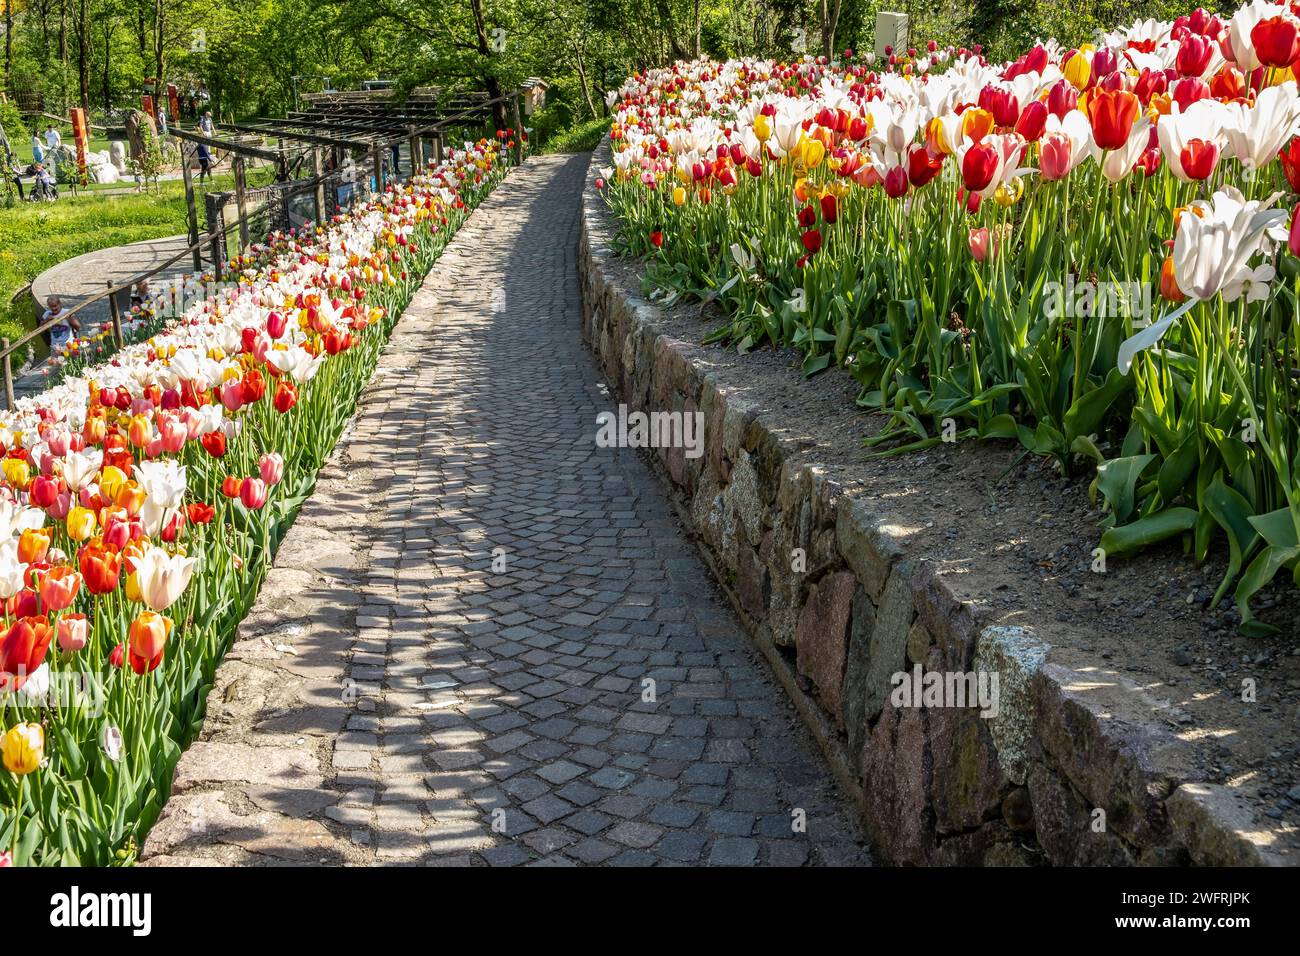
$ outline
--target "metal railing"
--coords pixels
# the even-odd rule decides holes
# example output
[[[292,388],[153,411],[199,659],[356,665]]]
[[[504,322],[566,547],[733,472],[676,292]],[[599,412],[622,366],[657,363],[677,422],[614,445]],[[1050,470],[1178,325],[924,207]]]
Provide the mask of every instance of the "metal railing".
[[[14,342],[7,337],[0,338],[0,357],[3,361],[3,383],[6,408],[12,410],[15,404],[12,355],[56,325],[63,324],[92,305],[108,298],[114,343],[119,350],[124,343],[122,328],[122,311],[118,295],[170,268],[186,257],[201,255],[202,247],[217,240],[215,235],[207,234],[198,242],[189,245],[163,262],[137,274],[118,284],[108,281],[105,290],[85,299],[72,308],[39,324]],[[242,220],[237,220],[225,226],[221,234],[237,229],[262,212],[260,208],[250,213]],[[221,263],[214,263],[214,278],[220,279]]]
[[[0,358],[3,362],[3,383],[6,408],[12,410],[15,404],[12,355],[55,326],[64,323],[92,305],[108,299],[115,350],[123,347],[122,311],[118,295],[170,268],[186,257],[192,257],[196,272],[201,271],[203,247],[210,249],[213,277],[219,282],[225,261],[224,246],[230,233],[239,230],[241,250],[247,247],[250,223],[265,215],[268,204],[264,204],[229,223],[209,223],[209,230],[195,239],[193,210],[189,212],[191,243],[165,261],[116,284],[108,280],[104,291],[85,299],[69,310],[41,323],[15,341],[0,336]],[[443,118],[436,124],[405,135],[396,135],[385,141],[375,141],[372,146],[373,185],[376,192],[383,192],[385,185],[383,153],[392,145],[409,138],[412,170],[425,166],[423,138],[432,138],[436,162],[443,160],[442,132],[498,103],[512,103],[515,133],[515,163],[521,163],[524,157],[523,130],[518,91],[479,103]],[[312,188],[315,192],[318,210],[318,222],[325,221],[325,186],[331,179],[340,178],[340,170],[318,173],[310,179],[284,184],[296,192]],[[366,194],[357,182],[353,200]],[[283,156],[266,151],[267,157],[283,162]],[[185,138],[198,141],[207,138],[191,134]],[[213,140],[213,145],[224,148],[221,143]]]

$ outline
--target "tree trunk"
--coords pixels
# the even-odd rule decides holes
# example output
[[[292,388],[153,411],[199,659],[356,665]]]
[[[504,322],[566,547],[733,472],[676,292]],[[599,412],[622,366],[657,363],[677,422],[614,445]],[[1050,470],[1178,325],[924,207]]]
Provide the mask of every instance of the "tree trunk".
[[[5,43],[5,89],[12,94],[13,90],[12,83],[12,40],[14,25],[12,6],[14,0],[5,0],[5,24],[6,28]]]
[[[490,100],[497,101],[492,103],[493,119],[496,129],[501,130],[507,128],[506,104],[500,100],[502,95],[502,87],[492,68],[490,59],[491,53],[486,26],[482,0],[469,0],[475,27],[477,48],[484,65],[483,78],[486,91]]]
[[[155,99],[164,87],[164,73],[165,61],[164,40],[167,11],[166,10],[166,0],[154,0],[154,59]]]
[[[581,90],[592,118],[598,117],[598,113],[593,100],[584,61],[579,44],[574,43],[575,64],[580,82]]]
[[[111,39],[114,31],[111,20],[106,20],[103,26],[104,54],[102,77],[102,89],[104,101],[104,107],[106,114],[111,110],[112,96],[110,63],[111,65]]]
[[[834,56],[835,36],[841,11],[842,0],[821,0],[821,24],[823,55],[829,60]]]
[[[88,6],[89,0],[78,0],[78,18],[76,26],[79,88],[79,103],[82,109],[89,112],[90,96],[90,24]]]

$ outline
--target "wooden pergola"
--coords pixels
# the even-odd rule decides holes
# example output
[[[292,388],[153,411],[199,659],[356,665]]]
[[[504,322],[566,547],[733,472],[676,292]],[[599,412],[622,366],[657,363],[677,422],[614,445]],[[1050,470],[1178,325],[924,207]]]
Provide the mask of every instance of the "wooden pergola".
[[[300,185],[314,191],[318,222],[330,207],[326,195],[326,183],[340,168],[344,154],[361,153],[369,156],[374,188],[380,192],[399,172],[401,146],[409,150],[408,173],[415,174],[428,158],[443,160],[447,135],[453,129],[490,120],[495,106],[511,106],[515,128],[522,130],[520,99],[528,90],[516,90],[494,100],[480,93],[445,94],[434,88],[418,88],[399,101],[389,90],[335,91],[302,95],[308,108],[280,118],[262,117],[222,126],[221,131],[208,134],[173,127],[169,132],[182,141],[182,167],[191,245],[199,241],[197,206],[187,146],[201,146],[230,152],[235,180],[234,195],[239,214],[241,252],[249,243],[246,162],[259,159],[275,165],[277,183],[299,182],[293,176],[304,160],[310,158],[312,177]],[[522,137],[516,137],[517,160],[522,158]],[[210,231],[220,231],[219,223],[209,222]],[[195,252],[195,268],[201,268],[199,252]],[[266,140],[276,140],[278,147],[267,147]],[[214,237],[213,256],[219,256]]]

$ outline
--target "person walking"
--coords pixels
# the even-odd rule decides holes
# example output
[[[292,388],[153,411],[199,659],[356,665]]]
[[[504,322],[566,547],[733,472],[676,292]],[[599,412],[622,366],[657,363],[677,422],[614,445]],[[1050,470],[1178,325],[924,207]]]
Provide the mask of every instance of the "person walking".
[[[50,124],[45,133],[46,152],[54,155],[62,146],[61,134],[54,124]]]
[[[196,145],[196,157],[198,161],[200,169],[199,176],[199,183],[202,184],[204,180],[211,177],[212,158],[210,152],[205,144],[200,143]]]
[[[47,329],[51,353],[56,354],[65,349],[73,337],[73,332],[80,332],[80,322],[74,318],[69,318],[64,321],[53,325]],[[46,300],[47,308],[43,314],[41,321],[42,325],[57,317],[63,313],[63,308],[59,296],[51,295]]]
[[[33,133],[31,140],[31,144],[33,155],[33,163],[39,164],[44,162],[44,155],[45,149],[39,134]]]

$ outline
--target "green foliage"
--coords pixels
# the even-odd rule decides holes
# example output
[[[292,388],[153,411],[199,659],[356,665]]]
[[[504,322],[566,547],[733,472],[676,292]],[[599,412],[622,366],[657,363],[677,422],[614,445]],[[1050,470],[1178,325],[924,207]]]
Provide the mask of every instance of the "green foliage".
[[[609,128],[609,120],[597,118],[582,123],[547,141],[543,146],[541,152],[546,153],[569,153],[586,152],[594,150]]]
[[[7,101],[0,101],[0,124],[8,138],[12,148],[17,149],[22,143],[26,141],[30,134],[16,106]]]
[[[183,187],[178,181],[162,181],[157,192],[106,197],[87,191],[75,197],[65,192],[57,203],[19,204],[0,209],[0,335],[14,339],[32,327],[33,305],[26,292],[13,302],[16,293],[40,273],[64,260],[95,250],[182,233],[185,228],[185,209]],[[215,179],[213,189],[228,188],[231,182],[229,175]]]

